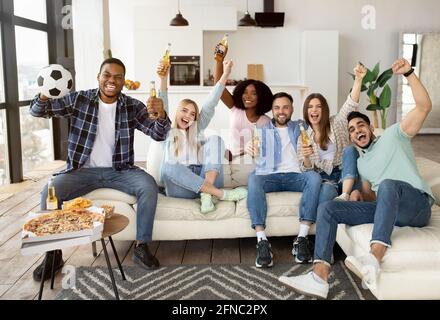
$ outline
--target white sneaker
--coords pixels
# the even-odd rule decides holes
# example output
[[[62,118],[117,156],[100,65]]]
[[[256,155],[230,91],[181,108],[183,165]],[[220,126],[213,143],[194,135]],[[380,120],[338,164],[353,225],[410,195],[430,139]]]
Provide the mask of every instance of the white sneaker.
[[[370,254],[365,255],[357,257],[352,256],[348,256],[345,260],[345,264],[347,268],[357,275],[362,281],[362,285],[364,289],[375,290],[376,288],[377,278],[380,271],[380,267],[378,262],[374,255]]]
[[[334,199],[334,200],[339,201],[349,201],[350,197],[350,195],[346,193],[343,193],[335,198]]]
[[[290,287],[296,291],[301,294],[318,298],[326,299],[328,295],[329,288],[329,284],[320,282],[314,278],[313,272],[309,272],[308,274],[293,277],[281,276],[278,280],[284,284]]]

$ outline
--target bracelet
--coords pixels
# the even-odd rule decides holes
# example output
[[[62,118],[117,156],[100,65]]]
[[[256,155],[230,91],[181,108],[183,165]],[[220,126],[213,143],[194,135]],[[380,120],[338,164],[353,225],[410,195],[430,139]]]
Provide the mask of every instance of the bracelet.
[[[408,77],[415,71],[414,68],[411,68],[408,72],[403,75],[406,77]]]

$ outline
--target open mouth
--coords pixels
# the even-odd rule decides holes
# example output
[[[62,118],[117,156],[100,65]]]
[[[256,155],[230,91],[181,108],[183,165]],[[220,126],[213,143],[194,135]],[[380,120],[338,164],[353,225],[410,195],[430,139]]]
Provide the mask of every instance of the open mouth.
[[[106,91],[110,91],[112,92],[116,91],[116,86],[114,85],[106,84],[105,87]]]
[[[313,115],[313,113],[310,117],[311,120],[316,121],[319,119],[319,115]]]
[[[361,133],[357,135],[356,138],[359,142],[365,142],[367,138],[366,134],[365,133]]]

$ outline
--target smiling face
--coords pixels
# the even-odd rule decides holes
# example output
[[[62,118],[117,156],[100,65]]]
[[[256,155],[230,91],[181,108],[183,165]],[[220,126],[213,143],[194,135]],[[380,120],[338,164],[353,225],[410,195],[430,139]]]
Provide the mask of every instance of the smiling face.
[[[322,118],[322,106],[321,102],[318,98],[314,98],[309,103],[307,111],[308,119],[311,125],[319,125],[320,122]]]
[[[242,96],[243,104],[246,110],[247,109],[251,109],[256,107],[258,102],[258,98],[257,91],[254,85],[252,84],[247,86]]]
[[[282,97],[274,100],[272,106],[273,117],[275,121],[277,127],[286,127],[288,122],[290,121],[293,113],[293,105],[290,100],[286,97]]]
[[[123,67],[118,64],[110,63],[104,65],[97,78],[99,83],[100,96],[101,100],[105,103],[112,103],[116,101],[123,88],[125,80],[125,76]]]
[[[194,103],[189,103],[181,102],[176,113],[176,117],[175,119],[178,130],[179,129],[187,130],[197,119],[197,109]]]
[[[360,118],[353,118],[348,125],[349,130],[350,140],[359,147],[364,149],[368,148],[374,138],[374,133],[373,135],[374,127],[368,124],[364,119]]]

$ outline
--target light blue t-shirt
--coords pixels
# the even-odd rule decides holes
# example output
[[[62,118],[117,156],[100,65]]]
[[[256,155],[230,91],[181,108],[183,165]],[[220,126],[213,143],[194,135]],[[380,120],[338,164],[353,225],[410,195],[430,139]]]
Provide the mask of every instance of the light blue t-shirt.
[[[400,123],[396,123],[385,130],[382,136],[376,139],[365,152],[362,151],[358,160],[358,170],[363,180],[367,180],[371,183],[372,189],[376,194],[380,184],[383,180],[389,179],[407,182],[415,188],[421,190],[434,198],[431,188],[424,182],[420,175],[416,166],[416,162],[411,142],[411,138],[400,128]]]

